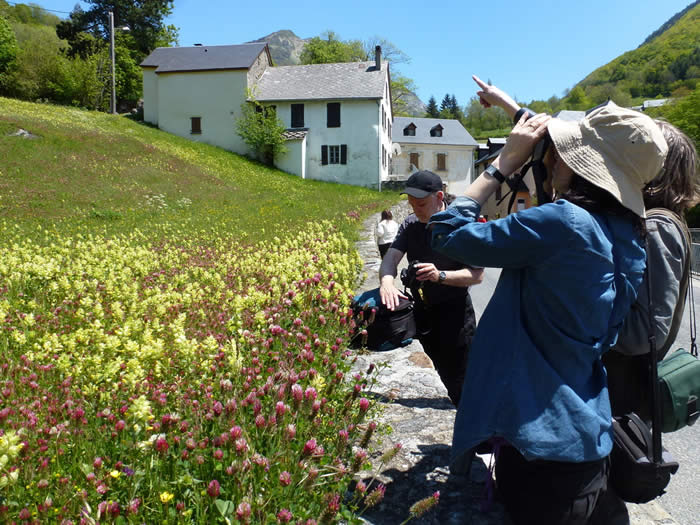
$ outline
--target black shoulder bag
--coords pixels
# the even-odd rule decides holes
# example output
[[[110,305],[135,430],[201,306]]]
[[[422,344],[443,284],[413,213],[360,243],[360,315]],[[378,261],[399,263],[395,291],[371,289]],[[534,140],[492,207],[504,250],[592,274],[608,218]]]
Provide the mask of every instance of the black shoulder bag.
[[[649,324],[649,370],[651,390],[651,401],[652,429],[634,413],[614,418],[613,422],[614,442],[611,458],[610,482],[617,493],[624,501],[635,503],[644,503],[652,500],[664,493],[672,475],[678,470],[679,465],[662,446],[661,434],[668,417],[673,417],[674,411],[666,406],[666,398],[673,398],[678,383],[688,384],[687,374],[696,378],[700,384],[700,368],[694,375],[687,365],[679,368],[685,368],[682,381],[671,376],[663,367],[665,362],[658,363],[653,317],[650,273],[648,263],[645,272],[649,302],[648,308]],[[680,288],[684,297],[685,287],[690,297],[692,349],[695,349],[694,310],[692,299],[692,281],[689,285],[690,275],[690,242],[687,230],[678,218],[671,217],[685,236],[687,256]],[[680,298],[675,310],[669,335],[662,349],[664,353],[673,342],[679,327],[683,301]],[[671,361],[678,352],[686,354],[700,366],[696,358],[681,349],[673,354],[667,361]],[[670,213],[661,213],[669,217]]]

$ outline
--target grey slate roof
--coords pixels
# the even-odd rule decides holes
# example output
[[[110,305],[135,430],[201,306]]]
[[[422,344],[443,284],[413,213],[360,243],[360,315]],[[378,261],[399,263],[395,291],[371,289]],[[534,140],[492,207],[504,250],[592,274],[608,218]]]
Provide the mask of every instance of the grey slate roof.
[[[266,47],[267,43],[253,43],[249,44],[212,46],[202,46],[163,48],[157,48],[141,63],[141,67],[156,67],[155,73],[193,71],[240,69],[248,69]]]
[[[423,144],[460,145],[464,145],[477,147],[478,144],[457,119],[450,119],[421,118],[411,117],[395,117],[392,129],[392,141],[400,143]],[[416,126],[415,136],[404,136],[403,129],[412,123]],[[430,130],[439,124],[442,126],[442,137],[434,137],[430,136]]]
[[[284,66],[267,68],[257,84],[255,95],[256,100],[261,101],[351,99],[378,99],[383,97],[388,70],[388,64],[383,61],[381,70],[375,70],[375,61],[363,62]]]

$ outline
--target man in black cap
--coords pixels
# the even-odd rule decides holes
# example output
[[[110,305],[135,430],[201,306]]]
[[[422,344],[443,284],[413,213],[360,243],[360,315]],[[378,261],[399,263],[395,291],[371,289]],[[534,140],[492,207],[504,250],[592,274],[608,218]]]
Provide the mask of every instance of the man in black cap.
[[[461,394],[469,348],[476,326],[475,316],[468,287],[483,281],[483,269],[468,267],[433,251],[431,247],[431,233],[427,228],[427,223],[433,214],[445,209],[445,195],[441,178],[433,172],[422,170],[409,176],[404,192],[414,212],[402,224],[380,267],[380,295],[383,303],[392,311],[398,304],[400,297],[406,297],[393,285],[399,263],[406,253],[409,264],[416,263],[416,279],[420,286],[413,290],[416,307],[417,336],[427,354],[432,360],[453,404],[457,405]]]

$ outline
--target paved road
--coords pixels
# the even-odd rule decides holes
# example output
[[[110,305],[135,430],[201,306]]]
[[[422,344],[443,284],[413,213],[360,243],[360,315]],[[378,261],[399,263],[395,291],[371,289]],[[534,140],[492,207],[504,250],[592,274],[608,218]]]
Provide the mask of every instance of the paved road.
[[[687,427],[677,432],[663,435],[663,444],[680,464],[680,469],[673,477],[666,494],[658,500],[663,509],[671,515],[680,525],[700,525],[700,423],[692,427]],[[484,282],[470,290],[478,319],[486,306],[494,289],[500,273],[499,269],[486,269]],[[687,307],[674,349],[677,347],[690,348],[690,325]],[[700,314],[700,279],[696,278],[697,284],[694,285],[695,306]]]

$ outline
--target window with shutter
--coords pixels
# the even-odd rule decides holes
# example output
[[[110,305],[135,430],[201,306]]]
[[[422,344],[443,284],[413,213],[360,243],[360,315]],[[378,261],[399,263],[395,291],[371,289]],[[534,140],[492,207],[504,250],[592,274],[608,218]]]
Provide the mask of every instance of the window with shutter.
[[[291,128],[304,128],[304,104],[291,104]]]
[[[338,145],[330,145],[329,148],[329,164],[339,164],[340,162],[340,146]]]
[[[322,145],[322,156],[321,163],[322,165],[337,164],[347,164],[347,145],[343,144],[344,145]]]
[[[419,154],[417,153],[410,153],[410,164],[414,166],[415,169],[419,169]]]
[[[340,103],[335,102],[333,103],[327,103],[327,127],[340,127],[341,123],[340,116]]]
[[[201,134],[201,117],[191,117],[191,134]]]
[[[446,154],[442,153],[438,153],[437,156],[437,170],[441,170],[442,171],[446,170]]]

